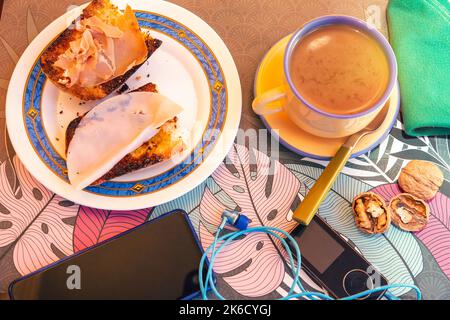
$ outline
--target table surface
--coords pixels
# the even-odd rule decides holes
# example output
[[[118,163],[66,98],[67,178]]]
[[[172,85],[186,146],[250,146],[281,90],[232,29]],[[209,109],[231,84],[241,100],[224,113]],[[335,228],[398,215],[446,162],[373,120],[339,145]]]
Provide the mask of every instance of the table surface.
[[[38,32],[72,5],[84,2],[79,0],[40,1],[39,0],[5,1],[0,25],[0,252],[0,292],[4,292],[11,280],[96,243],[173,209],[180,208],[187,211],[205,247],[211,239],[220,209],[239,207],[261,224],[282,225],[288,230],[296,226],[289,217],[291,205],[298,202],[318,177],[326,163],[301,157],[281,147],[279,159],[274,161],[278,174],[266,181],[263,188],[249,186],[238,195],[228,166],[221,166],[212,177],[184,197],[158,207],[129,213],[130,220],[115,212],[86,208],[60,199],[44,188],[27,173],[16,157],[6,135],[4,105],[8,82],[19,56]],[[450,166],[449,143],[446,137],[417,139],[404,136],[400,117],[392,133],[379,148],[366,155],[350,161],[330,193],[319,212],[337,231],[344,235],[391,281],[419,285],[427,299],[450,299],[450,239],[449,224]],[[252,88],[255,72],[260,61],[269,48],[278,40],[296,30],[302,23],[319,16],[329,14],[346,14],[364,19],[379,18],[379,29],[387,36],[385,16],[387,0],[174,0],[173,2],[191,10],[211,25],[225,41],[235,60],[241,78],[243,93],[242,129],[260,129],[264,126],[251,110]],[[413,159],[425,159],[439,164],[444,170],[446,181],[435,201],[431,203],[432,213],[429,227],[421,233],[409,234],[392,227],[387,234],[380,236],[365,236],[355,228],[350,207],[351,200],[357,193],[372,190],[388,196],[399,191],[395,182],[402,167]],[[287,291],[291,278],[281,257],[283,253],[278,245],[265,236],[246,237],[245,254],[218,264],[216,271],[219,275],[219,287],[227,298],[278,298]],[[236,144],[230,154],[230,158],[238,159],[253,151],[261,163],[271,160],[264,154]],[[254,174],[254,168],[235,160],[234,169],[243,176]],[[46,209],[48,204],[56,201],[63,208],[66,215]],[[414,296],[407,290],[394,290],[395,294],[407,299]],[[287,190],[274,190],[277,181],[294,186]],[[309,279],[301,277],[310,288],[316,286]],[[37,210],[26,211],[26,206],[37,206]],[[62,221],[62,225],[52,224],[54,220]],[[266,268],[257,268],[261,260]],[[281,199],[280,195],[287,192],[288,196]],[[268,267],[272,278],[267,278]]]

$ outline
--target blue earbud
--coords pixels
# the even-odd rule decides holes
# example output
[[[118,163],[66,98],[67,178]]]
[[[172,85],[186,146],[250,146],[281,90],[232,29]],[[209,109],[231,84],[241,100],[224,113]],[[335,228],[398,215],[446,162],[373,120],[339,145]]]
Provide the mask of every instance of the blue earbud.
[[[247,229],[250,222],[251,222],[249,218],[246,216],[237,212],[238,211],[227,211],[227,210],[223,212],[222,217],[226,219],[227,223],[242,231]]]

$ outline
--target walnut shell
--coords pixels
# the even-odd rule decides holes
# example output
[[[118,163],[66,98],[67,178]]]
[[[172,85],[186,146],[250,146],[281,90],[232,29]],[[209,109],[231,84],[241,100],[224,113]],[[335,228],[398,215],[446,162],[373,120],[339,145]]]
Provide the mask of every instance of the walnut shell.
[[[383,199],[375,193],[368,192],[357,195],[354,199],[352,207],[354,212],[355,222],[359,229],[369,234],[377,234],[384,233],[389,228],[391,221],[391,214]]]
[[[403,191],[423,200],[429,200],[433,199],[441,186],[442,186],[444,179],[442,171],[434,164],[426,161],[415,160],[408,163],[408,164],[402,171],[399,177],[398,182]]]
[[[428,223],[429,219],[429,212],[430,212],[428,204],[424,201],[413,196],[413,195],[404,193],[397,196],[392,199],[389,205],[390,211],[391,209],[392,220],[395,225],[403,230],[412,232],[416,232],[420,231],[424,229]]]

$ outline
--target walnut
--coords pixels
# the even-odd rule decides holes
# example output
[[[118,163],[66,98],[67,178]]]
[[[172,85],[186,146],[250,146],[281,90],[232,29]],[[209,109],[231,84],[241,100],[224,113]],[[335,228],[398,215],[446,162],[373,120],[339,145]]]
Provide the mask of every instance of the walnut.
[[[439,189],[442,185],[444,180],[443,174],[437,166],[429,162],[424,161],[414,160],[409,163],[401,172],[398,182],[403,191],[423,200],[430,200],[434,198]]]
[[[369,192],[367,193],[363,193],[355,197],[352,208],[355,214],[355,222],[358,228],[363,231],[370,234],[375,234],[384,233],[389,228],[391,220],[391,214],[383,199],[379,195]]]
[[[392,199],[389,205],[390,211],[391,209],[392,220],[395,225],[403,230],[407,231],[414,232],[420,231],[425,228],[429,220],[429,208],[428,204],[424,201],[415,197],[410,194],[400,194]]]

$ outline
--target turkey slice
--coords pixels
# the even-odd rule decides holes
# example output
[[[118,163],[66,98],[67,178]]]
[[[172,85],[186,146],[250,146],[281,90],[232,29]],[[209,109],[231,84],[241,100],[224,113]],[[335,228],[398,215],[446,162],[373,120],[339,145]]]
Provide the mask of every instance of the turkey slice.
[[[134,92],[113,97],[99,104],[85,115],[76,129],[68,149],[67,160],[68,175],[71,184],[78,190],[85,188],[108,172],[112,168],[124,157],[138,148],[158,133],[160,127],[167,121],[172,119],[184,109],[161,94],[149,92]]]

